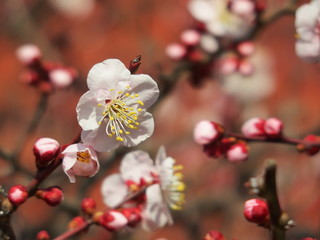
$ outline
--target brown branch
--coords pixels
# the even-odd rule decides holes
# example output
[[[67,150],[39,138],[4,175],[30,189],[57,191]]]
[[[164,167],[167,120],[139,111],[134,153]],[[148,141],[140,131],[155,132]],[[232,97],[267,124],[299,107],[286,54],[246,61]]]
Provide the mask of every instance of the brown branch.
[[[91,226],[95,223],[93,222],[88,220],[87,222],[80,226],[64,233],[59,236],[53,239],[56,240],[65,240],[70,239],[70,238],[75,236],[83,232],[84,231],[85,231]]]

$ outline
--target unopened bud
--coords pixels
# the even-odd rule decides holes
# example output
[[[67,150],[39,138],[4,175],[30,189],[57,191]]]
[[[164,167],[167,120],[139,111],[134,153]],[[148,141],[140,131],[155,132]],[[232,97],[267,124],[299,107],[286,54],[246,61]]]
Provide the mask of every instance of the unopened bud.
[[[89,216],[93,214],[95,211],[96,207],[96,203],[94,199],[90,198],[84,198],[81,203],[81,208],[84,214],[89,215]]]
[[[246,41],[239,43],[237,47],[237,51],[242,55],[245,56],[249,56],[253,54],[255,50],[255,47],[253,42],[249,41]]]
[[[184,31],[181,35],[181,41],[185,44],[189,46],[193,46],[198,44],[200,40],[200,33],[198,31],[190,29],[191,30],[188,30]]]
[[[255,71],[253,64],[251,62],[244,60],[243,60],[239,62],[238,70],[240,74],[245,75],[243,76],[248,76],[254,73],[254,69]]]
[[[265,122],[264,126],[264,130],[266,134],[270,137],[280,137],[282,133],[283,126],[283,122],[280,120],[276,118],[268,118]]]
[[[236,58],[232,57],[228,57],[228,58],[223,59],[219,62],[218,67],[219,72],[224,75],[228,75],[233,73],[237,70],[239,62],[240,61]]]
[[[219,47],[219,43],[217,39],[213,36],[210,34],[202,34],[200,40],[200,45],[202,49],[206,52],[210,53],[214,53],[218,51]]]
[[[307,135],[303,140],[307,143],[305,144],[302,143],[297,145],[297,149],[302,152],[306,152],[308,155],[312,156],[319,152],[320,148],[320,137],[315,135]],[[313,146],[312,145],[312,144],[317,144]]]
[[[226,154],[229,161],[234,162],[242,162],[246,160],[247,160],[248,156],[248,147],[246,143],[244,142],[238,142],[230,147]]]
[[[118,211],[114,210],[103,213],[100,217],[98,221],[99,224],[105,228],[110,231],[114,231],[119,230],[126,226],[128,222],[127,218],[121,213]]]
[[[26,65],[30,65],[37,61],[41,58],[41,52],[39,48],[35,45],[31,44],[26,44],[19,47],[16,52],[18,58],[22,63]]]
[[[128,68],[132,75],[133,74],[139,69],[139,68],[141,64],[141,55],[138,55],[137,57],[130,62],[129,68]]]
[[[16,185],[12,187],[11,187],[8,192],[8,198],[11,203],[16,206],[20,205],[27,200],[28,196],[28,192],[26,188],[27,187],[25,187],[21,185]]]
[[[213,230],[209,232],[208,232],[203,239],[204,240],[223,240],[225,239],[223,235],[220,232]]]
[[[49,240],[50,238],[50,236],[47,231],[43,230],[41,231],[37,234],[37,240]]]
[[[141,222],[142,218],[141,214],[141,210],[138,208],[124,208],[120,210],[122,214],[126,217],[128,221],[127,225],[131,227],[135,227],[137,224]]]
[[[264,224],[268,223],[269,219],[269,212],[267,203],[264,200],[260,199],[249,199],[251,200],[247,200],[244,205],[244,215],[248,221],[259,224]]]
[[[54,87],[60,89],[70,86],[74,79],[71,72],[67,69],[62,68],[58,68],[49,72],[49,78]]]
[[[265,120],[260,118],[251,118],[244,123],[241,130],[242,130],[242,132],[245,136],[250,137],[265,136],[265,132],[264,128]]]
[[[86,224],[86,219],[85,221],[84,217],[80,216],[76,216],[78,217],[75,217],[69,222],[68,227],[69,230],[75,229],[80,227]],[[86,231],[85,229],[84,231]]]
[[[63,191],[58,187],[50,187],[43,190],[39,190],[36,192],[36,196],[39,198],[44,200],[48,205],[52,206],[56,206],[61,203],[61,202],[63,199]]]
[[[195,142],[202,145],[208,144],[215,141],[216,140],[223,136],[224,132],[224,130],[222,126],[214,122],[204,120],[197,123],[197,124],[194,129],[194,134],[193,132]]]
[[[60,148],[60,147],[59,143],[55,140],[51,138],[41,138],[34,144],[33,151],[36,158],[36,164],[38,168],[42,168],[48,165],[59,152]]]
[[[232,1],[230,7],[230,11],[235,14],[241,17],[245,18],[249,20],[253,20],[254,19],[249,19],[252,17],[255,10],[255,5],[253,1],[249,0],[235,0],[237,1]]]
[[[173,44],[168,45],[165,50],[168,57],[175,61],[178,61],[185,57],[187,52],[185,47],[183,45],[176,43],[171,43]]]

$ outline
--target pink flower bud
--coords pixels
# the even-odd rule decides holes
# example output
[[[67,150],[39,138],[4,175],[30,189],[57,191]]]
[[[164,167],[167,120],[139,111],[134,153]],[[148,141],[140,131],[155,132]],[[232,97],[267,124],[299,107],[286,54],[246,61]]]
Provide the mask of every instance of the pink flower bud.
[[[19,47],[16,52],[18,58],[23,64],[28,65],[33,64],[33,63],[41,58],[41,52],[39,48],[35,45],[31,44],[26,44]]]
[[[223,240],[225,239],[223,235],[220,232],[213,230],[209,232],[208,232],[203,239],[204,240]]]
[[[214,122],[204,120],[199,122],[198,122],[194,129],[194,140],[199,144],[205,145],[215,141],[216,140],[223,136],[224,132],[224,130],[222,126]]]
[[[264,128],[265,120],[264,120],[260,118],[252,118],[248,120],[243,124],[242,129],[241,129],[243,134],[248,137],[265,136],[265,132]]]
[[[181,35],[181,41],[185,44],[191,46],[197,45],[200,41],[200,33],[198,31],[190,29],[191,30],[188,30],[184,31]]]
[[[245,56],[249,56],[253,54],[255,50],[255,47],[253,42],[249,41],[246,41],[239,43],[237,47],[237,51],[242,55]]]
[[[270,137],[280,137],[282,133],[283,125],[282,121],[276,118],[270,118],[265,121],[264,128],[265,133]]]
[[[36,194],[37,197],[44,200],[48,205],[52,206],[56,206],[61,203],[61,202],[63,199],[63,191],[58,187],[50,187],[43,190],[38,190]]]
[[[20,205],[27,200],[28,196],[28,192],[26,188],[27,187],[25,187],[21,185],[15,185],[10,188],[8,192],[8,198],[11,203],[16,206]]]
[[[141,222],[142,218],[141,213],[141,209],[137,208],[124,208],[120,210],[122,214],[126,217],[128,221],[127,225],[131,227],[135,227],[137,224]]]
[[[302,152],[306,152],[308,155],[312,156],[319,152],[320,148],[319,145],[320,143],[320,137],[315,135],[307,135],[303,140],[307,143],[309,143],[311,146],[308,146],[308,144],[300,144],[297,145],[297,149]],[[318,146],[312,146],[312,143],[313,144],[317,144]]]
[[[119,230],[126,226],[128,222],[127,218],[121,213],[119,211],[113,210],[112,211],[106,212],[99,218],[99,224],[105,228],[110,231],[114,231]]]
[[[230,147],[226,154],[229,161],[234,162],[242,162],[246,160],[247,160],[248,156],[248,147],[246,143],[244,142],[238,142]]]
[[[60,147],[59,143],[55,140],[50,138],[41,138],[34,144],[33,151],[36,158],[36,164],[38,168],[42,168],[48,165],[55,156],[59,153]]]
[[[249,199],[251,200],[247,200],[244,205],[244,215],[248,221],[253,222],[259,224],[263,224],[268,223],[269,219],[269,212],[267,203],[264,200],[260,199]]]
[[[89,215],[89,216],[93,214],[96,208],[96,203],[94,199],[90,198],[84,198],[81,203],[81,208],[84,214]]]
[[[75,229],[80,227],[84,225],[85,223],[86,225],[86,219],[85,221],[84,217],[80,216],[76,216],[78,217],[75,217],[69,222],[68,227],[69,230]],[[85,228],[84,233],[86,230]]]
[[[178,61],[185,57],[187,52],[185,47],[183,45],[176,43],[171,43],[173,44],[168,45],[165,50],[168,57],[175,61]]]
[[[47,231],[43,230],[41,231],[37,234],[37,240],[49,240],[50,238],[50,237]]]
[[[253,20],[254,16],[255,8],[255,4],[250,0],[233,0],[231,3],[230,7],[230,11],[235,14],[248,20]]]
[[[73,78],[72,74],[69,70],[61,68],[57,68],[49,72],[49,78],[54,87],[59,89],[67,87],[73,82]]]
[[[239,73],[245,76],[246,76],[250,75],[254,73],[254,68],[253,64],[248,61],[244,60],[242,60],[239,64],[238,69]]]
[[[228,75],[233,73],[237,70],[239,61],[238,60],[238,59],[233,57],[229,57],[224,59],[223,59],[219,62],[218,67],[219,72],[224,75]]]
[[[200,44],[201,48],[206,52],[210,53],[214,53],[218,51],[219,47],[219,43],[217,39],[213,36],[210,34],[203,34],[201,35]]]

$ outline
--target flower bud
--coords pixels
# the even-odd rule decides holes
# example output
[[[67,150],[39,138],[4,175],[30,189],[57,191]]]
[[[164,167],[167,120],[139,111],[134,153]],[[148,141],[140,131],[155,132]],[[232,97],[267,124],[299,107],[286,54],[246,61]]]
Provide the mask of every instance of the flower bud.
[[[203,239],[204,240],[223,240],[225,239],[223,235],[220,232],[213,230],[209,232],[208,232]]]
[[[248,76],[254,73],[254,69],[255,71],[253,64],[251,62],[244,60],[243,60],[239,62],[238,70],[240,74],[242,74],[244,76]]]
[[[183,45],[176,43],[172,43],[167,46],[165,51],[169,58],[170,58],[175,61],[178,61],[185,57],[187,52],[185,47]]]
[[[111,211],[103,213],[99,218],[98,223],[105,228],[110,231],[114,231],[119,230],[126,226],[128,222],[127,218],[121,213],[120,212],[115,210],[111,210]]]
[[[36,158],[36,164],[38,168],[42,168],[48,165],[59,152],[60,148],[60,147],[59,143],[55,140],[51,138],[41,138],[34,144],[33,151]]]
[[[84,214],[91,216],[94,212],[96,208],[96,203],[94,199],[90,198],[84,198],[81,203],[81,208]]]
[[[270,137],[280,137],[282,133],[283,125],[282,121],[276,118],[268,118],[265,122],[264,126],[264,130],[266,134]]]
[[[229,161],[234,162],[242,162],[246,160],[247,160],[248,156],[248,147],[246,143],[241,141],[241,143],[239,140],[239,142],[235,144],[230,147],[226,154]]]
[[[50,237],[47,231],[43,230],[41,231],[37,234],[37,240],[49,240],[50,238]]]
[[[198,122],[194,129],[194,140],[199,144],[205,145],[215,141],[216,140],[223,136],[224,132],[224,130],[222,126],[214,122],[204,120],[199,122]]]
[[[124,208],[119,211],[126,217],[128,221],[127,225],[131,227],[135,227],[137,224],[141,222],[142,218],[141,214],[141,210],[138,208]]]
[[[80,227],[86,224],[86,219],[85,221],[84,217],[80,216],[76,216],[78,217],[75,217],[69,222],[68,227],[69,230],[75,229]],[[85,229],[84,231],[86,231]]]
[[[200,34],[199,32],[195,30],[190,29],[185,31],[181,34],[181,41],[185,44],[189,46],[193,46],[198,44],[200,40]]]
[[[245,41],[240,43],[237,45],[237,50],[241,55],[245,56],[249,56],[253,54],[255,50],[255,47],[253,42],[249,41]]]
[[[19,47],[16,52],[18,58],[22,63],[26,65],[30,65],[37,61],[41,58],[41,52],[39,48],[35,45],[31,44],[26,44]]]
[[[242,132],[245,136],[250,137],[265,136],[265,132],[264,128],[265,120],[264,120],[260,118],[251,118],[244,123],[241,130],[242,130]]]
[[[297,149],[302,152],[306,152],[308,155],[312,156],[319,152],[320,148],[320,137],[315,135],[307,135],[303,140],[308,144],[304,144],[302,143],[297,145]],[[317,144],[317,146],[312,146],[312,143],[313,144]],[[311,146],[308,146],[309,143]]]
[[[259,224],[263,224],[268,223],[269,219],[269,212],[267,203],[264,200],[260,199],[249,199],[251,200],[247,200],[244,205],[244,215],[248,221]]]
[[[218,65],[219,69],[218,69],[220,73],[224,75],[228,75],[233,73],[237,70],[239,62],[239,60],[237,58],[233,57],[229,57],[221,60],[220,61]]]
[[[26,188],[27,187],[25,187],[21,185],[15,185],[10,188],[8,192],[8,198],[11,203],[16,206],[20,205],[27,200],[28,196],[28,192]]]
[[[230,11],[235,14],[239,16],[248,20],[253,20],[254,13],[255,9],[255,5],[253,1],[249,0],[235,0],[237,1],[232,1],[230,7]]]
[[[202,34],[200,40],[200,45],[202,49],[206,52],[210,53],[214,53],[218,51],[219,47],[219,43],[217,39],[213,36],[209,34]]]
[[[58,68],[49,72],[49,78],[54,87],[59,89],[67,87],[72,83],[74,79],[71,72],[69,70],[62,68]]]
[[[61,203],[61,202],[63,199],[63,191],[58,187],[50,187],[43,190],[39,190],[36,192],[36,196],[40,199],[43,199],[48,205],[52,206],[56,206]]]

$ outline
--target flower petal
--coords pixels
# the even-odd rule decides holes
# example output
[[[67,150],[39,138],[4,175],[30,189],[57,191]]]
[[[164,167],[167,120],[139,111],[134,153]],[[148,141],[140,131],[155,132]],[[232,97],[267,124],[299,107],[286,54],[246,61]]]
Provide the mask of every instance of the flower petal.
[[[65,149],[62,153],[62,154],[71,153],[75,153],[75,154],[80,151],[84,151],[88,149],[89,149],[89,147],[81,143],[76,143],[78,144],[72,144],[70,145],[66,148]]]
[[[65,154],[65,155],[63,159],[62,165],[63,169],[65,172],[71,169],[75,164],[77,160],[76,155],[76,153],[69,153]]]
[[[75,175],[72,169],[67,170],[69,171],[65,171],[66,175],[68,176],[69,180],[71,183],[75,183],[76,182]]]
[[[213,6],[209,1],[203,0],[193,0],[195,1],[190,1],[188,8],[193,17],[199,21],[204,22],[206,22],[212,20],[214,17],[215,19],[215,9],[214,11]],[[217,0],[220,1],[222,0]]]
[[[111,89],[115,89],[118,83],[118,82],[125,81],[129,81],[130,76],[131,74],[130,72],[120,60],[116,59],[108,59],[100,63],[94,65],[89,72],[87,81],[88,87],[91,90],[97,90],[104,89],[110,91]]]
[[[101,191],[103,198],[104,203],[110,207],[113,208],[122,203],[127,195],[128,191],[128,189],[120,175],[121,174],[112,174],[103,180],[101,187]]]

